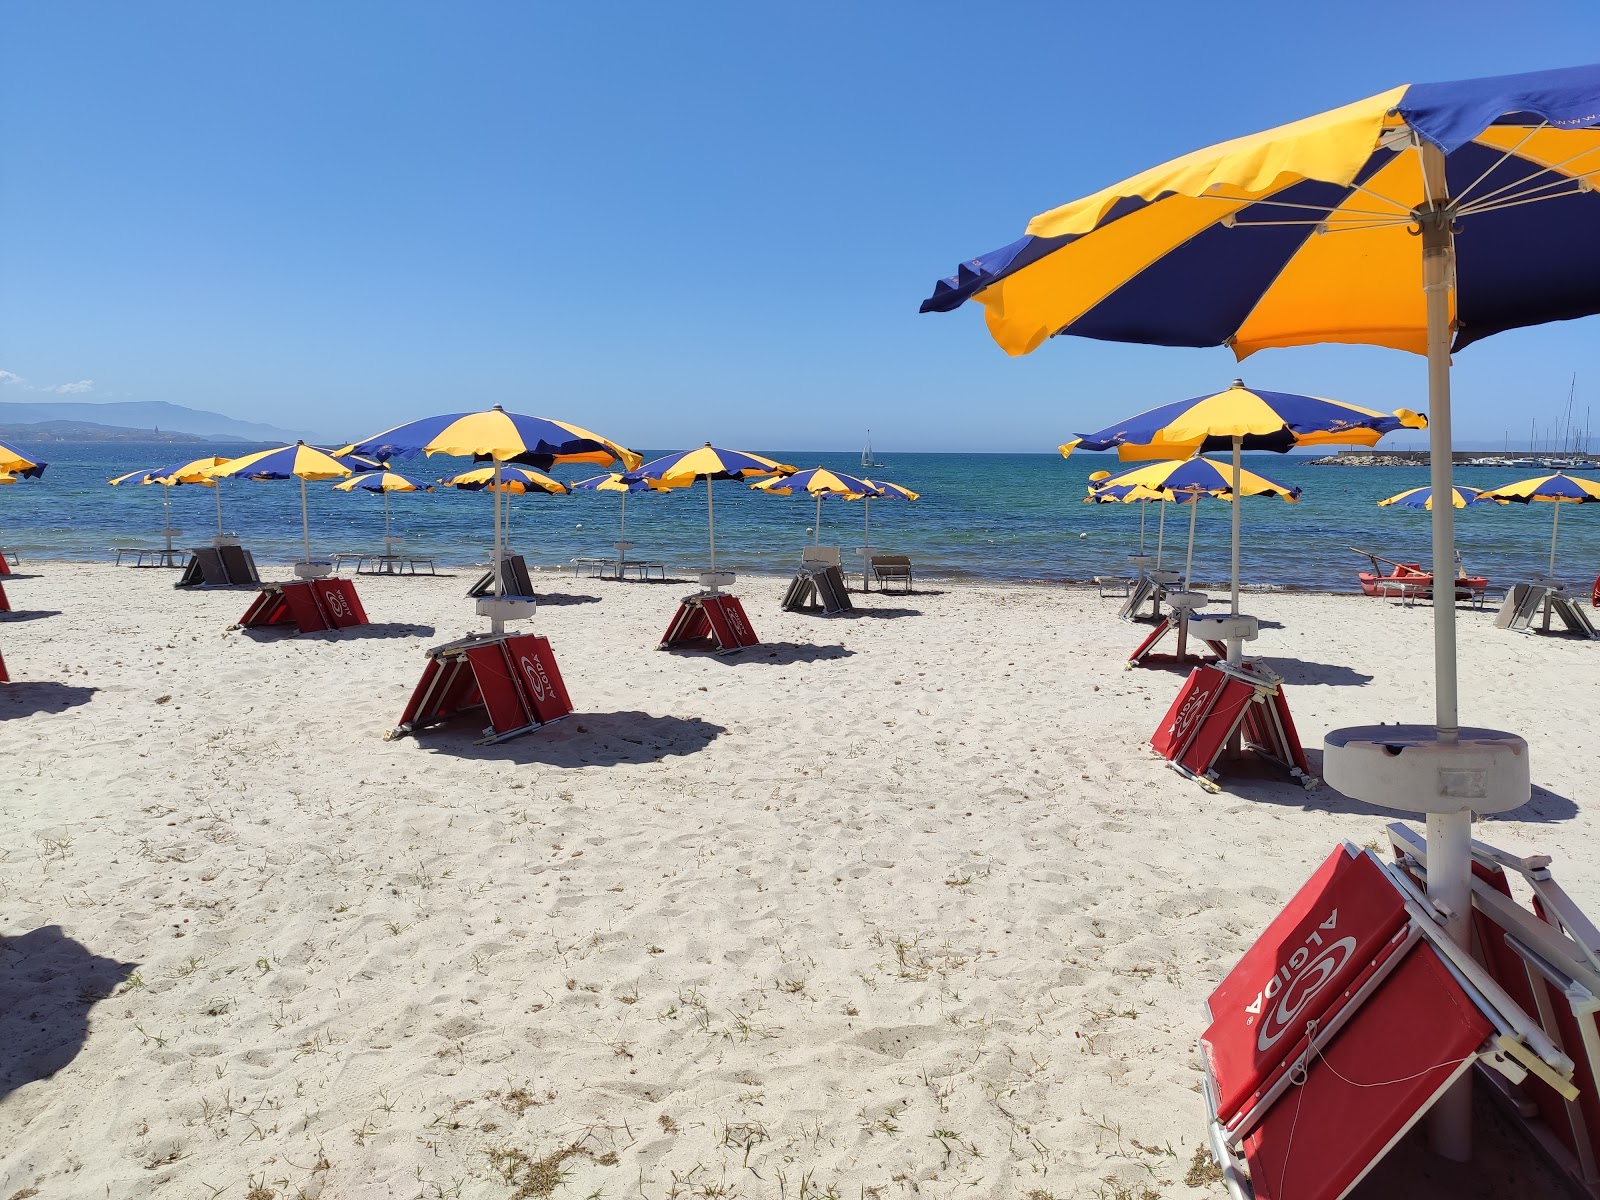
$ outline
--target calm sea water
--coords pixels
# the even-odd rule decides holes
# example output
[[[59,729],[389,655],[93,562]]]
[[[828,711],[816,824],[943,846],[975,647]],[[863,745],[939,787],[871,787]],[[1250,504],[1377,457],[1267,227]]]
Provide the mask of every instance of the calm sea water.
[[[1118,466],[1110,456],[898,454],[886,450],[876,475],[922,493],[920,502],[877,501],[871,504],[871,544],[882,552],[908,553],[920,572],[1013,581],[1082,580],[1117,569],[1138,543],[1140,508],[1148,507],[1147,545],[1155,547],[1157,509],[1167,509],[1166,551],[1180,569],[1188,524],[1187,506],[1082,504],[1089,472]],[[1244,502],[1242,576],[1248,586],[1351,591],[1362,561],[1347,548],[1355,545],[1393,559],[1429,559],[1429,514],[1415,510],[1375,507],[1378,499],[1427,482],[1426,468],[1313,468],[1306,457],[1257,455],[1245,459],[1253,470],[1305,490],[1297,505],[1263,497]],[[37,448],[50,465],[45,478],[0,489],[0,542],[35,558],[105,560],[112,545],[160,546],[163,488],[105,485],[116,474],[168,464],[200,451],[187,447],[96,444]],[[741,572],[785,572],[795,563],[815,518],[814,499],[765,495],[730,481],[714,485],[718,564]],[[552,567],[579,555],[606,554],[617,537],[620,497],[606,492],[512,497],[512,543],[530,562]],[[437,492],[391,495],[392,522],[406,549],[454,566],[485,561],[491,537],[492,496],[440,488]],[[1549,548],[1552,504],[1473,507],[1457,513],[1458,543],[1471,570],[1505,583],[1544,568]],[[706,559],[706,498],[703,484],[688,490],[628,497],[627,534],[636,556],[662,560],[674,568],[704,567]],[[299,483],[227,481],[221,485],[224,520],[266,567],[300,557]],[[383,532],[383,498],[314,482],[308,489],[313,554],[379,549]],[[1586,586],[1600,570],[1600,505],[1563,505],[1557,573]],[[1229,505],[1207,500],[1198,510],[1194,575],[1199,584],[1227,578]],[[187,486],[171,489],[174,525],[185,530],[181,545],[205,544],[217,527],[212,489]],[[822,542],[843,546],[847,563],[862,542],[863,503],[827,498],[822,503]],[[860,472],[858,455],[758,449],[800,467],[823,466]],[[437,456],[406,461],[397,468],[420,483],[448,477],[471,464]],[[1462,467],[1456,480],[1483,488],[1536,474],[1536,470]],[[572,481],[594,470],[557,468],[553,475]],[[226,447],[217,453],[242,453],[260,447]]]

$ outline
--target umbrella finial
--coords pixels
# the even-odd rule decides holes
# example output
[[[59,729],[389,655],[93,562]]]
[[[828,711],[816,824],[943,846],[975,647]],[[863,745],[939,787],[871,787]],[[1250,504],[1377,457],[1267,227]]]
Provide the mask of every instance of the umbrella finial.
[[[1245,385],[1244,384],[1242,378],[1236,378],[1232,382],[1231,387],[1236,388],[1243,389]]]

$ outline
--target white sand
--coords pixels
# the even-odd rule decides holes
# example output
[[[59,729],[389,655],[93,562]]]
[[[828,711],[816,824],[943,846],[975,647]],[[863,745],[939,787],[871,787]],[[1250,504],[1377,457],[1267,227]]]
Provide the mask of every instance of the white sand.
[[[1167,769],[1145,745],[1179,677],[1121,667],[1141,633],[1090,591],[941,585],[909,598],[871,596],[856,620],[779,613],[780,579],[744,579],[739,587],[764,646],[729,659],[654,651],[683,586],[543,580],[551,590],[598,602],[547,603],[533,627],[551,637],[578,713],[503,747],[475,748],[469,726],[386,743],[430,645],[477,628],[462,578],[360,581],[367,609],[382,636],[225,633],[250,594],[174,592],[171,572],[30,563],[40,577],[8,586],[14,607],[61,614],[0,621],[0,652],[18,683],[0,693],[0,1037],[0,1194],[48,1197],[539,1197],[560,1170],[556,1196],[1221,1196],[1180,1182],[1203,1132],[1195,1047],[1207,992],[1336,842],[1377,840],[1388,817],[1330,793],[1256,780],[1214,797]],[[1461,620],[1463,718],[1528,737],[1536,798],[1479,835],[1518,852],[1546,851],[1577,901],[1600,913],[1600,852],[1584,801],[1594,766],[1600,646],[1515,636],[1470,611]],[[1280,623],[1251,648],[1282,671],[1305,744],[1337,725],[1431,718],[1431,612],[1357,597],[1251,596],[1254,613]]]

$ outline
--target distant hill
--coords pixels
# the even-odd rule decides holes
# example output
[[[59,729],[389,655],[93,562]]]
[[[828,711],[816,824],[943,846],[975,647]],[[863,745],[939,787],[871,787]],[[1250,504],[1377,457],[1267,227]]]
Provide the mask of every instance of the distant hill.
[[[243,439],[219,439],[196,434],[165,430],[136,429],[104,425],[82,421],[55,420],[29,423],[7,423],[0,420],[0,442],[13,443],[35,446],[65,443],[111,443],[124,442],[196,445],[239,441]]]
[[[150,436],[157,432],[187,434],[206,439],[256,443],[292,442],[304,436],[308,441],[314,440],[307,432],[282,429],[268,424],[240,420],[216,413],[163,402],[0,402],[0,426],[45,423],[64,423],[121,430],[136,430],[144,435],[144,440],[160,440]],[[101,436],[89,440],[110,440]]]

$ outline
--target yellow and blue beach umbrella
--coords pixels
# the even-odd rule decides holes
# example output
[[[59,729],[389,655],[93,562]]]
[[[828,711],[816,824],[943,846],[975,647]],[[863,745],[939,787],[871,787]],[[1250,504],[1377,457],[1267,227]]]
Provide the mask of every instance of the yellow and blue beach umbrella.
[[[356,471],[329,453],[300,441],[292,446],[279,447],[250,454],[204,469],[200,473],[213,479],[230,478],[245,478],[261,481],[295,478],[299,481],[302,513],[304,562],[311,562],[306,495],[306,482],[351,477]]]
[[[920,500],[920,494],[906,487],[887,481],[862,477],[862,482],[868,485],[871,490],[858,494],[845,494],[844,499],[848,501],[859,499],[863,502],[864,527],[863,551],[863,592],[867,591],[868,576],[871,564],[870,527],[870,505],[873,500],[897,500],[907,502],[914,502]]]
[[[642,462],[640,455],[616,442],[572,424],[543,417],[510,413],[497,405],[486,411],[438,415],[403,424],[344,448],[341,453],[369,454],[385,461],[417,454],[439,454],[524,465],[546,470],[557,463],[591,463],[606,467],[618,461],[631,470]]]
[[[1522,504],[1534,502],[1548,502],[1553,504],[1552,537],[1548,573],[1553,579],[1555,572],[1556,550],[1559,525],[1559,515],[1562,505],[1568,503],[1579,504],[1600,502],[1600,484],[1559,473],[1520,481],[1480,492],[1478,499],[1485,502],[1497,501]]]
[[[382,494],[384,506],[386,554],[393,540],[390,536],[390,512],[389,495],[393,492],[413,492],[432,489],[417,483],[402,475],[386,468],[357,475],[334,485],[334,489],[346,492],[358,490]]]
[[[1408,490],[1377,502],[1377,506],[1398,506],[1431,511],[1433,507],[1433,491],[1431,485]],[[1492,503],[1492,499],[1484,501],[1480,490],[1462,485],[1454,485],[1450,491],[1452,506],[1459,509],[1472,505]]]
[[[613,472],[577,481],[570,486],[573,491],[615,492],[621,495],[618,545],[625,543],[626,503],[629,494],[647,491],[661,492],[673,490],[674,485],[623,473]],[[626,553],[619,548],[619,554]]]
[[[506,464],[517,464],[543,471],[558,463],[591,463],[605,467],[619,462],[629,469],[639,466],[642,456],[616,442],[572,424],[543,417],[511,413],[497,405],[486,411],[438,415],[403,424],[346,447],[344,452],[374,455],[386,461],[399,457],[441,454],[492,462],[498,470]],[[494,560],[497,565],[501,559],[502,531],[502,488],[491,487],[495,499]],[[496,597],[502,596],[502,574],[494,571]]]
[[[1101,451],[1115,449],[1123,460],[1180,459],[1206,450],[1263,450],[1284,453],[1298,446],[1329,444],[1375,445],[1384,434],[1403,428],[1426,429],[1426,419],[1408,410],[1387,413],[1321,397],[1247,388],[1239,379],[1226,390],[1153,408],[1094,433],[1080,435],[1059,447],[1064,457],[1079,449]]]
[[[22,478],[40,478],[49,463],[35,460],[8,446],[0,443],[0,472]]]
[[[705,481],[707,494],[710,570],[715,572],[715,554],[713,482],[719,479],[748,479],[769,476],[785,476],[795,474],[796,468],[750,452],[722,449],[707,442],[701,447],[663,456],[629,471],[630,476],[665,484],[669,487],[688,487],[698,480]]]
[[[814,495],[816,502],[816,512],[814,526],[814,544],[820,544],[821,501],[825,495],[837,495],[847,498],[864,497],[875,491],[872,485],[857,477],[819,467],[798,471],[791,475],[774,477],[750,485],[752,489],[779,495],[791,495],[798,491]]]
[[[1092,434],[1081,435],[1058,448],[1065,458],[1078,448],[1097,451],[1117,449],[1120,457],[1134,460],[1196,454],[1207,448],[1232,450],[1232,479],[1228,491],[1245,493],[1241,455],[1245,449],[1285,452],[1297,445],[1336,441],[1372,444],[1386,432],[1403,427],[1426,427],[1425,417],[1403,410],[1392,415],[1319,397],[1246,388],[1237,378],[1227,390],[1159,407]],[[1239,510],[1236,506],[1231,514],[1231,613],[1238,614]]]
[[[1289,503],[1297,503],[1302,492],[1298,486],[1285,486],[1264,476],[1199,456],[1187,459],[1150,464],[1125,471],[1107,478],[1091,489],[1091,500],[1098,494],[1121,498],[1125,502],[1156,500],[1192,504],[1184,581],[1185,588],[1189,587],[1198,504],[1192,503],[1204,495],[1231,502],[1237,496],[1275,496]],[[1235,596],[1238,591],[1238,548],[1235,542],[1231,557],[1233,576],[1230,589]]]
[[[222,534],[222,518],[220,492],[215,480],[203,474],[204,469],[226,463],[228,459],[218,456],[208,456],[181,463],[145,471],[134,471],[109,480],[108,484],[113,487],[129,484],[162,486],[164,510],[164,531],[168,552],[172,550],[170,530],[172,526],[170,492],[171,487],[187,484],[212,487],[216,493],[218,534]]]
[[[497,525],[504,530],[502,536],[508,545],[511,510],[511,496],[516,494],[565,495],[571,491],[567,485],[541,472],[528,467],[497,463],[491,466],[475,468],[440,482],[445,486],[464,491],[488,491],[495,494]]]
[[[472,469],[440,482],[445,486],[467,491],[498,490],[511,494],[539,493],[552,494],[567,494],[570,489],[567,485],[541,472],[526,467],[502,466],[497,474],[495,466]]]

